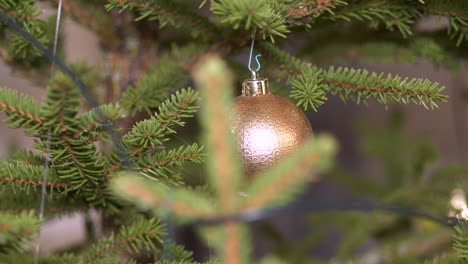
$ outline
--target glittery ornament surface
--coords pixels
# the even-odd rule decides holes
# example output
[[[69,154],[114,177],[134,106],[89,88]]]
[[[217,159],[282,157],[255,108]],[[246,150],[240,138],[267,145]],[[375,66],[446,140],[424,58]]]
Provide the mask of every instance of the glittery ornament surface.
[[[270,166],[300,145],[303,140],[312,135],[312,129],[310,124],[304,113],[288,100],[280,96],[272,94],[265,94],[256,96],[239,96],[234,100],[233,109],[232,131],[235,135],[237,140],[237,146],[248,177]]]

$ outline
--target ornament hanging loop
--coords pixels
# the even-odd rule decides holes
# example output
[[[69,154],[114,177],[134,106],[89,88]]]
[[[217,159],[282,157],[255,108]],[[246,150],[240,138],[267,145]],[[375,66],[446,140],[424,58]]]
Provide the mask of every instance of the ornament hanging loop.
[[[252,74],[252,78],[254,79],[258,78],[257,73],[260,70],[261,66],[259,59],[262,55],[261,53],[255,55],[255,59],[256,63],[257,64],[255,68],[252,68],[252,62],[254,46],[256,34],[256,29],[255,27],[252,36],[252,40],[251,44],[249,57],[248,68],[251,72]]]

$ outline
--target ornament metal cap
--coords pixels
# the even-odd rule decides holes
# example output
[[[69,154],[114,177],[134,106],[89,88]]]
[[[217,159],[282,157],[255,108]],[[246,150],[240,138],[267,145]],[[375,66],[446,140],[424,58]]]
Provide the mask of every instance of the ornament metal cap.
[[[270,94],[270,90],[268,84],[268,79],[266,78],[259,78],[257,72],[253,71],[252,72],[252,78],[244,80],[242,84],[242,92],[243,96],[256,96],[261,95]]]

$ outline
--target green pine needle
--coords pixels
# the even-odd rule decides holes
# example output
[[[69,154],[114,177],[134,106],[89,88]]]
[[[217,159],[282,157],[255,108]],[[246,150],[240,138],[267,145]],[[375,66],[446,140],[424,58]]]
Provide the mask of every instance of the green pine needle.
[[[167,92],[173,89],[178,89],[185,85],[188,80],[188,76],[181,64],[170,57],[163,57],[158,63],[154,65],[131,87],[123,93],[121,101],[124,108],[131,113],[134,114],[140,111],[146,111],[149,115],[153,109],[160,105],[163,100],[167,97]]]
[[[102,105],[87,112],[83,114],[79,117],[77,128],[74,132],[73,137],[85,136],[89,135],[89,139],[85,142],[90,143],[100,140],[104,140],[108,136],[108,132],[103,125],[105,121],[110,122],[109,125],[111,126],[118,120],[123,117],[120,104],[108,104],[106,105]]]
[[[196,104],[199,99],[197,92],[190,88],[186,89],[183,89],[177,92],[159,106],[159,110],[149,119],[137,123],[130,132],[125,135],[122,139],[123,143],[131,155],[141,155],[150,150],[160,147],[162,143],[168,140],[168,136],[175,133],[174,126],[184,126],[186,122],[182,119],[192,117],[199,107]]]
[[[28,132],[37,131],[41,131],[43,122],[44,122],[40,116],[40,104],[36,100],[31,97],[24,95],[20,94],[16,91],[11,89],[5,88],[0,88],[0,113],[2,112],[6,113],[7,117],[4,121],[9,124],[13,128],[26,128]]]
[[[323,72],[314,68],[308,69],[306,73],[294,78],[290,95],[290,97],[297,100],[297,105],[303,107],[305,111],[309,107],[316,111],[317,111],[318,106],[324,104],[326,90],[326,86],[323,82]]]
[[[162,238],[166,233],[158,220],[152,219],[141,219],[128,226],[123,226],[117,234],[111,234],[108,238],[100,239],[98,243],[94,245],[84,253],[84,261],[87,263],[107,263],[111,262],[114,263],[114,258],[117,262],[120,258],[118,252],[122,250],[129,252],[139,252],[142,250],[152,250],[162,243]],[[106,261],[104,262],[96,262],[98,261]]]
[[[11,189],[16,190],[24,190],[28,192],[31,190],[37,190],[41,188],[43,184],[42,180],[44,172],[44,167],[42,166],[27,163],[23,162],[10,162],[0,161],[0,185],[8,185]],[[73,189],[73,185],[62,180],[52,171],[49,175],[48,187],[50,187],[52,191],[54,190],[58,190],[62,192],[65,192],[70,189]]]
[[[2,254],[18,251],[22,252],[27,249],[28,245],[33,241],[35,233],[39,230],[39,222],[38,217],[34,216],[32,212],[25,212],[17,214],[0,214],[0,262],[2,258]]]
[[[159,180],[165,179],[170,180],[175,183],[179,181],[178,177],[174,177],[175,175],[174,171],[171,168],[175,166],[181,167],[185,162],[189,161],[198,164],[202,163],[204,160],[203,148],[194,143],[189,146],[181,146],[176,149],[172,149],[168,151],[164,150],[159,151],[155,152],[152,156],[148,157],[143,156],[136,161],[139,171],[144,174]]]
[[[285,10],[278,10],[274,8],[275,6],[268,0],[238,0],[234,1],[228,0],[211,0],[211,11],[216,15],[220,16],[222,22],[227,23],[232,25],[234,29],[242,28],[246,30],[250,30],[254,28],[258,28],[264,38],[268,37],[273,41],[276,36],[285,38],[287,33],[289,33],[286,23],[286,19],[284,14]]]
[[[310,105],[314,110],[322,103],[324,98],[323,93],[327,92],[339,97],[344,101],[350,100],[359,103],[365,103],[369,98],[373,98],[382,104],[386,105],[392,102],[401,102],[406,104],[411,102],[423,106],[427,109],[434,109],[438,107],[437,102],[446,102],[447,96],[442,93],[445,87],[425,79],[407,78],[403,78],[397,75],[371,73],[366,70],[356,69],[341,67],[336,68],[332,66],[325,70],[310,66],[309,64],[305,63],[270,44],[262,43],[261,48],[272,57],[271,58],[283,64],[286,71],[296,78],[288,77],[293,83],[291,94],[304,108]],[[322,78],[322,83],[316,82]]]
[[[453,247],[455,250],[457,254],[459,261],[468,261],[468,235],[466,223],[455,227],[455,231]]]
[[[17,1],[5,0],[0,2],[0,10],[4,12],[24,28],[23,29],[34,37],[42,44],[46,46],[50,42],[49,36],[47,33],[49,29],[46,20],[37,17],[43,12],[40,11],[36,0],[25,0]],[[7,50],[14,60],[29,66],[41,59],[43,55],[41,52],[19,35],[9,31],[0,31],[2,37],[1,39],[9,39],[6,45]]]

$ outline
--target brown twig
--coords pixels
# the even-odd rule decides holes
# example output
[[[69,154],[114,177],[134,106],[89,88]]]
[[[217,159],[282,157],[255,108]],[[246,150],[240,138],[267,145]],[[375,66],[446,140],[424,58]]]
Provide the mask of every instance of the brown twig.
[[[75,138],[81,133],[90,129],[94,126],[98,125],[103,124],[106,119],[111,120],[116,116],[118,115],[118,112],[114,112],[107,115],[105,119],[97,120],[93,122],[88,124],[80,129],[79,129],[74,133],[73,137]]]
[[[107,169],[105,174],[103,175],[105,176],[109,175],[111,173],[115,170],[119,168],[121,164],[120,160],[119,162],[116,163],[111,166]]]
[[[321,13],[337,2],[337,0],[313,0],[315,1],[304,2],[306,3],[301,3],[301,7],[290,7],[288,10],[288,14],[293,18],[302,18],[310,15],[314,13]]]
[[[430,13],[439,15],[448,16],[460,16],[464,14],[464,12],[460,11],[461,12],[456,12],[444,11],[429,7],[425,6],[423,6],[420,8]]]
[[[224,258],[226,262],[226,264],[239,264],[241,263],[240,256],[240,240],[239,223],[234,222],[230,221],[225,223],[224,226],[226,230],[226,240],[224,248]]]
[[[437,95],[436,93],[422,92],[411,90],[406,90],[391,88],[386,88],[371,86],[356,85],[342,82],[323,80],[323,83],[333,85],[354,89],[360,90],[377,91],[377,92],[392,93],[408,94],[417,95],[423,95],[428,97],[432,97]]]
[[[17,183],[20,184],[25,184],[39,186],[43,185],[43,182],[41,181],[28,180],[20,179],[9,177],[0,177],[0,181],[4,181]],[[48,186],[57,187],[68,187],[73,186],[73,184],[67,183],[60,183],[52,182],[48,181],[47,184]]]
[[[5,12],[3,13],[7,13],[13,16],[18,17],[24,18],[30,20],[34,20],[38,19],[37,16],[31,16],[22,14],[14,10],[7,11],[1,8],[0,7],[0,11]]]
[[[235,164],[232,159],[232,153],[230,144],[226,144],[229,140],[229,132],[228,116],[223,100],[219,99],[224,97],[223,93],[230,89],[232,77],[228,72],[224,63],[217,54],[211,54],[204,57],[192,71],[195,81],[199,87],[203,88],[205,104],[205,118],[210,120],[206,128],[208,139],[206,144],[208,149],[214,154],[212,163],[213,169],[216,173],[216,186],[220,208],[222,208],[222,213],[230,214],[236,210],[237,191],[235,184]]]
[[[180,111],[185,108],[192,97],[193,96],[188,96],[176,110],[171,113],[171,115],[169,115],[168,119],[163,122],[161,126],[163,130],[164,129],[165,129],[168,124],[169,124],[171,120],[175,118]]]
[[[94,137],[89,139],[84,143],[82,144],[85,145],[90,144],[99,140],[103,138],[108,134],[104,132],[100,132],[99,134]]]
[[[41,124],[44,122],[40,119],[40,117],[32,115],[31,113],[26,112],[11,105],[9,105],[4,102],[0,101],[0,107],[11,111],[12,112],[17,113],[32,120],[36,121]]]
[[[146,167],[141,168],[141,170],[148,170],[159,166],[163,166],[168,164],[169,163],[175,162],[175,161],[183,159],[196,157],[199,154],[186,154],[188,155],[184,155],[173,157],[169,159],[158,162],[154,163],[156,164],[146,166]]]

